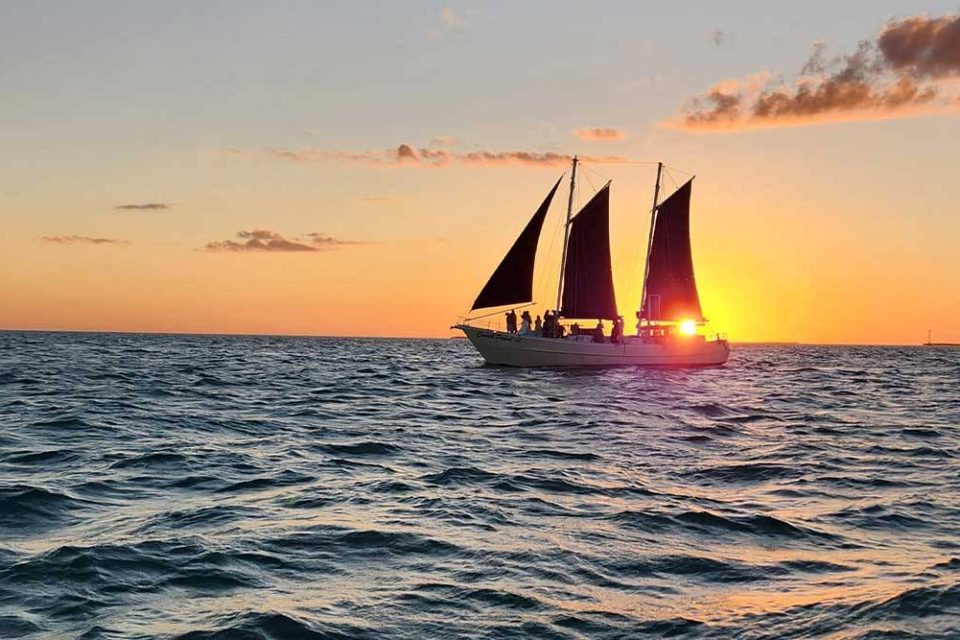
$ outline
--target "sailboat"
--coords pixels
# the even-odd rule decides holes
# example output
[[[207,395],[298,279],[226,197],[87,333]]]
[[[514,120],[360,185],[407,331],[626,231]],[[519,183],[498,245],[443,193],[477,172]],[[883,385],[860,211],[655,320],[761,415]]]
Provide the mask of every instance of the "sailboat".
[[[461,330],[488,364],[524,367],[580,366],[713,366],[725,363],[731,351],[727,340],[718,336],[710,340],[698,329],[705,325],[693,271],[689,224],[692,178],[659,203],[663,163],[658,163],[642,291],[635,335],[622,335],[623,319],[618,316],[613,280],[609,236],[610,181],[604,186],[573,216],[573,206],[579,160],[573,157],[556,304],[540,332],[525,325],[521,330],[506,331],[482,326],[478,318],[468,318],[450,328]],[[561,175],[472,304],[471,312],[498,307],[514,309],[529,305],[533,299],[534,266],[539,239],[546,214],[561,183]],[[597,323],[603,320],[612,321],[621,335],[605,336],[599,326],[578,330],[580,321]]]

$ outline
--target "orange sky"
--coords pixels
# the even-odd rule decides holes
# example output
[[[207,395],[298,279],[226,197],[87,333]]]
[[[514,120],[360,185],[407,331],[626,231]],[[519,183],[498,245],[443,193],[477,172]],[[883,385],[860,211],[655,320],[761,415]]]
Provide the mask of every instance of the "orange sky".
[[[540,54],[489,11],[465,11],[454,29],[428,10],[381,27],[340,16],[351,38],[376,42],[342,63],[352,70],[329,65],[338,41],[315,42],[306,28],[271,49],[257,43],[254,52],[218,50],[202,30],[221,29],[219,21],[165,25],[157,41],[185,43],[166,66],[159,49],[109,39],[125,28],[125,13],[69,37],[96,39],[95,48],[72,48],[41,29],[39,41],[7,43],[17,63],[7,74],[12,98],[0,107],[0,118],[19,126],[2,131],[0,209],[5,228],[0,240],[0,329],[29,329],[397,336],[447,336],[564,167],[555,162],[518,162],[513,154],[472,161],[478,151],[611,156],[670,165],[695,174],[692,222],[694,263],[709,331],[725,332],[734,341],[915,344],[927,338],[960,342],[960,183],[956,179],[957,109],[902,110],[886,119],[839,113],[800,127],[725,126],[725,133],[693,132],[670,126],[685,103],[723,78],[746,77],[762,68],[785,72],[801,67],[813,40],[829,36],[841,52],[879,29],[899,5],[891,0],[889,12],[836,26],[807,15],[800,33],[780,33],[778,24],[738,23],[727,27],[730,45],[708,39],[720,13],[689,23],[676,16],[660,16],[663,34],[651,28],[635,43],[616,19],[602,24],[606,38],[583,41],[579,59],[555,64],[533,58],[510,69],[482,53],[496,47],[519,61]],[[612,178],[612,247],[620,312],[629,319],[637,308],[655,166],[588,162],[578,201]],[[541,238],[535,289],[539,312],[553,304],[565,186],[555,200]],[[316,251],[213,251],[256,229]],[[410,144],[422,161],[395,162],[400,144]],[[771,39],[784,44],[760,64],[749,60],[769,50]],[[635,18],[629,5],[617,6],[624,24]],[[703,49],[685,61],[680,50]],[[443,160],[426,162],[425,147]],[[314,244],[310,232],[330,239]]]

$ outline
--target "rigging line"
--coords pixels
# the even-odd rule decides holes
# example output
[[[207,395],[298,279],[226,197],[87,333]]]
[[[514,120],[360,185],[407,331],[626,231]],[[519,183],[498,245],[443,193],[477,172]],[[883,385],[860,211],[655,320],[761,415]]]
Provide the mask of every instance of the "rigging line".
[[[678,189],[679,187],[678,183],[676,181],[671,174],[668,168],[664,167],[665,171],[664,172],[673,184],[674,186],[674,190]]]
[[[602,183],[606,184],[607,182],[611,181],[609,177],[595,170],[586,167],[585,170],[591,174],[596,178]],[[591,186],[594,186],[591,181]]]
[[[585,172],[584,172],[583,176],[587,181],[590,186],[591,191],[595,193],[596,189],[589,175]]]
[[[659,162],[622,159],[620,159],[613,162],[606,163],[601,160],[592,161],[588,160],[581,160],[580,163],[583,164],[587,163],[599,165],[603,164],[622,165],[628,164],[631,165],[641,165],[656,166]],[[676,172],[691,176],[696,175],[692,172],[688,171],[664,164],[664,168],[668,168]]]
[[[553,229],[549,246],[547,253],[546,260],[542,260],[540,265],[539,276],[537,280],[538,285],[535,291],[538,298],[542,298],[541,294],[545,292],[544,288],[546,284],[545,274],[553,260],[554,250],[561,230],[563,222],[562,218],[558,216]]]
[[[678,173],[680,173],[689,176],[694,176],[695,174],[691,172],[685,171],[671,166],[669,167],[665,165],[665,168],[670,169]]]
[[[520,305],[506,306],[496,311],[478,316],[466,317],[464,321],[471,321],[491,317],[503,313],[505,313],[512,309],[519,309],[531,306],[537,303],[535,301]]]
[[[546,259],[541,258],[539,266],[539,276],[535,281],[536,287],[534,291],[536,298],[542,299],[549,298],[549,292],[545,289],[548,285],[547,274],[552,271],[551,265],[554,263],[555,250],[560,241],[564,225],[564,214],[556,216],[554,224],[549,246],[547,252]],[[561,177],[565,176],[567,172],[564,172]],[[552,201],[551,209],[554,203]]]
[[[624,164],[647,165],[657,165],[658,162],[621,159],[611,162],[602,162],[602,160],[599,160],[593,163],[595,164]]]
[[[641,256],[641,251],[634,252],[634,259],[630,270],[630,274],[628,282],[628,288],[632,290],[637,279],[637,274],[639,266],[639,259]],[[646,215],[639,218],[642,222],[646,220]]]

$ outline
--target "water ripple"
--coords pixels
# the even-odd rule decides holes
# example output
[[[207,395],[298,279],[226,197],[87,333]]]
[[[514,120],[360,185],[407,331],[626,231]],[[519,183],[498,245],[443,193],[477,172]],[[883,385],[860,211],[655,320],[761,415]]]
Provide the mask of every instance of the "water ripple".
[[[483,366],[465,341],[426,341],[0,332],[0,637],[220,639],[351,638],[960,638],[960,393],[960,351],[944,349],[743,345],[724,368],[703,370],[515,370]]]

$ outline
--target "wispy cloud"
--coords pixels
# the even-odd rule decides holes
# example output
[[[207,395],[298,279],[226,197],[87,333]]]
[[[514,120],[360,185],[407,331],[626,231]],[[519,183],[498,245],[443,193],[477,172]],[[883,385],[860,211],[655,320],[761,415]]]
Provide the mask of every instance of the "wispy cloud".
[[[708,36],[708,42],[715,47],[720,47],[728,43],[732,40],[732,34],[719,29],[714,29]]]
[[[467,22],[465,14],[450,7],[441,8],[440,17],[443,30],[448,32],[461,30],[465,27]]]
[[[397,195],[369,195],[365,196],[359,196],[355,199],[361,203],[370,204],[375,204],[395,202],[401,200],[401,197]]]
[[[497,167],[510,166],[555,167],[568,164],[573,156],[552,152],[518,151],[476,151],[460,152],[432,147],[415,148],[407,143],[392,149],[365,151],[335,151],[309,148],[301,149],[267,149],[259,151],[249,151],[227,148],[226,153],[234,155],[254,155],[294,162],[332,162],[349,163],[379,167],[413,167],[436,168],[456,165],[474,167]],[[627,162],[627,158],[619,156],[580,156],[581,160],[601,164],[613,164]]]
[[[66,245],[110,245],[127,244],[127,241],[113,238],[83,236],[79,235],[58,235],[56,236],[41,236],[40,241],[51,244]]]
[[[581,140],[590,141],[617,141],[625,139],[627,136],[623,130],[616,128],[605,128],[596,127],[592,128],[580,128],[573,131],[574,135]]]
[[[249,231],[239,231],[236,235],[236,239],[209,242],[202,248],[206,251],[217,252],[312,252],[336,248],[341,246],[363,244],[360,242],[335,238],[326,234],[313,232],[291,239],[271,230],[257,229]]]
[[[114,208],[118,210],[131,211],[158,211],[171,209],[173,205],[169,203],[161,203],[151,202],[149,203],[137,203],[116,205]]]
[[[431,138],[430,143],[435,146],[447,146],[445,147],[455,146],[460,142],[456,137],[448,135],[442,135]]]
[[[661,124],[674,128],[697,131],[724,131],[845,121],[902,118],[935,113],[960,112],[956,81],[960,74],[960,16],[947,15],[936,18],[917,16],[889,22],[873,40],[862,41],[853,53],[830,57],[825,43],[815,43],[813,53],[792,82],[772,79],[767,72],[742,80],[728,80],[717,84],[688,103],[679,116]]]

